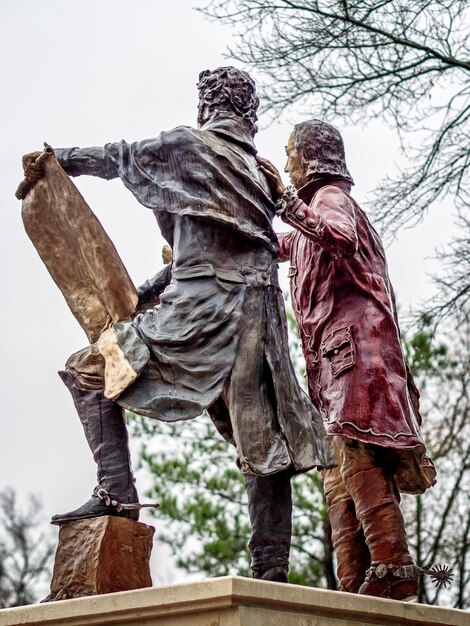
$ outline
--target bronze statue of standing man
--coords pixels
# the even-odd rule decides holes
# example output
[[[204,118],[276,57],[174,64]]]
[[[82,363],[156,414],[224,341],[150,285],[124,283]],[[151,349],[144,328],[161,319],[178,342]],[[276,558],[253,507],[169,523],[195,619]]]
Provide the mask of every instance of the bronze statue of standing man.
[[[173,266],[140,288],[140,313],[109,326],[95,344],[71,356],[61,376],[72,396],[98,469],[98,483],[90,500],[72,512],[53,516],[55,524],[104,515],[138,516],[138,499],[130,463],[123,409],[168,422],[191,419],[207,408],[221,434],[235,446],[248,491],[252,536],[250,541],[254,577],[287,582],[291,527],[290,475],[318,466],[327,467],[334,464],[320,417],[298,385],[288,352],[285,312],[276,267],[280,247],[271,224],[276,211],[267,180],[257,164],[254,142],[258,103],[254,83],[248,75],[230,66],[200,73],[198,129],[182,126],[145,141],[112,143],[99,148],[55,149],[56,159],[70,176],[91,175],[107,179],[120,178],[141,204],[153,210],[162,234],[173,249]]]

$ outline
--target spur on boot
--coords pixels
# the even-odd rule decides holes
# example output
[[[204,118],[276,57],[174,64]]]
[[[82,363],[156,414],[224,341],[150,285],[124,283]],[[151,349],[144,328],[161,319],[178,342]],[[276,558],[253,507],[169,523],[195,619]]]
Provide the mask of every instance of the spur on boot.
[[[359,594],[392,599],[407,602],[412,602],[417,600],[419,590],[420,568],[413,564],[401,565],[380,563],[368,569],[365,580],[359,590]]]
[[[96,487],[90,499],[80,507],[67,513],[54,515],[51,520],[51,524],[58,525],[67,522],[93,518],[107,515],[125,517],[137,521],[139,518],[139,511],[144,505],[137,503],[123,504],[114,499],[101,487]],[[157,505],[146,505],[149,506],[159,506]]]

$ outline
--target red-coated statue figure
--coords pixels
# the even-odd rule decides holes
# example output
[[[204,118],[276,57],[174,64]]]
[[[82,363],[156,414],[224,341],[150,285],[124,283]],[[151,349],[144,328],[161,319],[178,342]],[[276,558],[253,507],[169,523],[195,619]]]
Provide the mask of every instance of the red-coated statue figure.
[[[281,216],[294,230],[279,236],[281,261],[290,260],[291,295],[306,361],[310,397],[322,416],[340,467],[324,471],[324,484],[331,522],[341,588],[346,591],[402,600],[417,596],[420,570],[413,562],[408,549],[403,517],[399,507],[400,493],[422,493],[435,482],[435,473],[420,433],[419,395],[404,359],[392,287],[389,280],[383,245],[366,215],[349,194],[353,181],[346,165],[341,134],[332,126],[318,119],[297,124],[288,140],[286,169],[294,186],[285,189],[277,171],[269,162],[259,161],[270,182]]]

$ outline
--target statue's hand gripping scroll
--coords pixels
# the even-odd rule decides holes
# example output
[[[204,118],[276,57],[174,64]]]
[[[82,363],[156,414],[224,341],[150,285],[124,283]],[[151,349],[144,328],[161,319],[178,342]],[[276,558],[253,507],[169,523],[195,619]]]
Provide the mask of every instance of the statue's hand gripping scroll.
[[[130,317],[135,311],[138,299],[137,292],[112,242],[78,190],[58,163],[51,148],[46,146],[44,153],[33,153],[24,157],[26,179],[20,186],[17,193],[22,200],[22,215],[25,229],[52,277],[64,296],[72,312],[86,333],[91,344],[96,342],[100,335],[110,324]]]

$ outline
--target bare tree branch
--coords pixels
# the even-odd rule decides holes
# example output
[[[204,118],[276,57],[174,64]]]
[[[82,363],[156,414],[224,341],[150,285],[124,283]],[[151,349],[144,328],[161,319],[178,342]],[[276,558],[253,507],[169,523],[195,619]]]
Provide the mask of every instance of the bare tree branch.
[[[399,2],[383,0],[212,0],[203,11],[206,15],[230,25],[238,37],[229,55],[250,67],[258,81],[265,113],[275,118],[285,111],[294,111],[297,118],[314,116],[350,123],[365,123],[377,117],[393,126],[399,135],[405,159],[402,171],[383,180],[372,195],[369,208],[385,233],[393,236],[401,227],[413,225],[422,220],[431,205],[445,198],[453,200],[461,216],[468,215],[470,203],[470,4],[464,0],[403,0]],[[435,312],[439,320],[463,307],[470,299],[470,260],[467,254],[458,270],[459,250],[455,246],[445,256],[448,267],[457,272],[454,283],[445,276],[445,294]],[[470,240],[470,224],[462,222],[465,227],[466,241]]]

